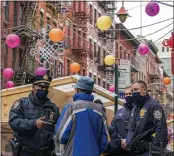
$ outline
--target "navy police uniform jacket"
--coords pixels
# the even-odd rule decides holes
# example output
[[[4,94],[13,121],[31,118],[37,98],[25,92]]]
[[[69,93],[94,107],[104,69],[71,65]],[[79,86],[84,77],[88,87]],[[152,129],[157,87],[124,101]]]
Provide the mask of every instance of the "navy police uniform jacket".
[[[59,116],[59,112],[58,107],[54,104],[53,104],[48,98],[44,104],[41,104],[39,100],[30,93],[29,97],[20,99],[14,103],[12,107],[11,108],[9,116],[9,124],[12,129],[14,132],[15,137],[19,139],[22,142],[23,146],[26,146],[33,149],[38,149],[48,147],[54,147],[53,135],[54,131],[55,124]],[[50,122],[50,125],[46,125],[44,128],[38,129],[36,126],[36,120],[41,117],[44,117],[42,116],[46,116],[44,120],[44,121],[49,122]]]
[[[110,129],[110,134],[111,140],[108,145],[106,152],[111,153],[109,154],[113,154],[115,153],[124,155],[129,154],[126,151],[121,148],[121,139],[126,139],[128,131],[128,124],[131,113],[132,108],[133,108],[132,104],[127,104],[125,103],[123,108],[122,108],[117,111],[115,116],[112,121]]]
[[[167,145],[168,141],[167,136],[168,134],[167,129],[167,125],[164,111],[161,105],[150,96],[148,94],[141,100],[141,104],[134,104],[134,107],[132,111],[131,116],[128,133],[126,140],[127,143],[127,147],[131,149],[131,150],[135,150],[134,148],[139,145],[141,146],[140,143],[142,140],[146,142],[148,146],[149,141],[150,142],[152,142],[153,147],[158,147],[160,146],[160,142],[163,142],[164,147]],[[155,132],[155,137],[153,138],[152,136]]]

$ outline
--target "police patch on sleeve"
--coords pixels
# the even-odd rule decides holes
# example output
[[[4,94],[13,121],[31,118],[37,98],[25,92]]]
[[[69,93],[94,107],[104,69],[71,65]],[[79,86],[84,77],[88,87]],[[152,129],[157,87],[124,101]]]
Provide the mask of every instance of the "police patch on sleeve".
[[[159,110],[154,110],[153,115],[155,119],[160,120],[162,117],[162,112]]]

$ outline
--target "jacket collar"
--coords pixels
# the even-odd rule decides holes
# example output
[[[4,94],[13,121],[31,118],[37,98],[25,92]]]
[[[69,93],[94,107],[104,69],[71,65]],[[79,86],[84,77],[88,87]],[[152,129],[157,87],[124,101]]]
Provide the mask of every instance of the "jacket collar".
[[[94,96],[92,95],[87,94],[83,93],[78,93],[74,94],[73,98],[74,102],[78,100],[80,100],[93,101],[94,100]]]

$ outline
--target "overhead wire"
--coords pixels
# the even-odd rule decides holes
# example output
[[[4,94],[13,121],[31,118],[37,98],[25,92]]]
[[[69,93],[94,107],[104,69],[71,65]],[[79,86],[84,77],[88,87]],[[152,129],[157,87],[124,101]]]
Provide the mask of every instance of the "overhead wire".
[[[120,41],[131,41],[141,39],[145,37],[150,36],[161,31],[162,30],[168,27],[174,23],[171,23],[166,26],[160,29],[148,34],[141,37],[133,38],[129,39],[119,40]],[[87,33],[86,31],[78,30],[80,29],[76,27],[72,27],[75,29],[81,32],[87,34],[85,35],[90,35],[92,37],[102,39],[107,39],[107,36],[106,38],[104,37],[100,37],[90,34],[92,33]]]

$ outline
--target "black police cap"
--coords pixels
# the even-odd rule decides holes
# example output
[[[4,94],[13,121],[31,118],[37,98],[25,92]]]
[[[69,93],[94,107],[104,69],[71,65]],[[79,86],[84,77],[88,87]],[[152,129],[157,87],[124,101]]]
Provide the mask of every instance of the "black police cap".
[[[52,77],[50,76],[46,76],[48,75],[40,76],[36,75],[31,79],[31,83],[34,85],[48,86],[49,86],[51,81],[52,81]]]

